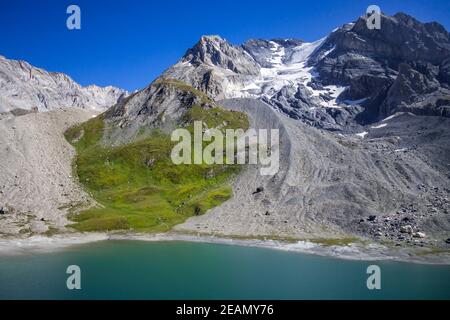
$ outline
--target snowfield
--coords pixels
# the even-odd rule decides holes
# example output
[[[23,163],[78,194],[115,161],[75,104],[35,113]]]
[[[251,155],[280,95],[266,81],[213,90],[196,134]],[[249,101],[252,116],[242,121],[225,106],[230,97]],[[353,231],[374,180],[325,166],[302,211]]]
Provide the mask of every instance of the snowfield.
[[[275,42],[271,41],[270,55],[265,60],[270,63],[270,67],[262,67],[260,71],[260,75],[248,82],[242,83],[229,83],[225,88],[225,94],[226,98],[262,98],[271,99],[281,90],[286,87],[292,88],[296,90],[301,86],[305,88],[309,97],[316,101],[318,106],[333,108],[340,108],[337,98],[347,87],[332,85],[323,87],[323,89],[313,89],[307,85],[316,77],[314,68],[308,65],[308,60],[315,51],[319,49],[325,40],[324,38],[311,43],[304,43],[292,49],[290,53],[286,53],[286,48]],[[331,96],[330,100],[321,98],[325,95]],[[324,53],[327,55],[335,49],[333,48]]]

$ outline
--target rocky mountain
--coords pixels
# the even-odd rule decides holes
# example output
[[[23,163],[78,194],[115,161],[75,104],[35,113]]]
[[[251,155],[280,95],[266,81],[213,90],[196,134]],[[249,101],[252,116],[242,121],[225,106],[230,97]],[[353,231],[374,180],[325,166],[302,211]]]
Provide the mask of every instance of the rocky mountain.
[[[381,30],[369,30],[366,25],[367,17],[363,16],[356,21],[336,29],[326,38],[310,43],[295,39],[251,40],[240,46],[235,46],[218,36],[204,36],[193,48],[188,50],[182,59],[163,74],[161,78],[172,78],[181,80],[206,93],[212,98],[218,100],[226,98],[259,98],[291,118],[298,119],[313,126],[333,130],[345,130],[376,121],[400,111],[406,111],[418,114],[449,116],[449,108],[450,34],[438,23],[422,23],[402,12],[392,16],[382,15]]]
[[[203,109],[209,109],[217,106],[215,102],[204,93],[178,80],[161,78],[152,83],[144,89],[135,93],[124,99],[109,109],[104,114],[104,118],[109,124],[110,129],[108,133],[109,142],[113,144],[119,144],[130,141],[144,129],[142,128],[150,129],[159,128],[167,131],[172,129],[178,125],[187,111],[192,107],[197,106]]]
[[[246,83],[251,84],[260,73],[261,67],[248,52],[241,47],[234,46],[218,36],[203,36],[200,40],[193,48],[189,49],[180,61],[165,72],[161,78],[171,78],[180,80],[206,93],[215,100],[226,98],[234,94],[235,89]]]
[[[359,100],[366,111],[358,119],[364,123],[386,117],[400,111],[408,111],[416,114],[439,115],[449,116],[449,96],[448,67],[450,55],[450,34],[438,23],[422,23],[402,12],[392,16],[381,15],[381,30],[369,30],[366,26],[366,17],[360,17],[356,22],[338,29],[326,39],[320,49],[311,56],[309,64],[314,66],[321,84],[337,84],[348,87],[341,97],[344,100]]]
[[[94,85],[83,87],[74,81],[68,76],[62,73],[50,72],[35,67],[24,61],[9,60],[0,55],[0,112],[6,112],[17,109],[45,111],[66,107],[76,107],[103,111],[115,104],[121,99],[129,94],[127,91],[113,87],[99,87]]]

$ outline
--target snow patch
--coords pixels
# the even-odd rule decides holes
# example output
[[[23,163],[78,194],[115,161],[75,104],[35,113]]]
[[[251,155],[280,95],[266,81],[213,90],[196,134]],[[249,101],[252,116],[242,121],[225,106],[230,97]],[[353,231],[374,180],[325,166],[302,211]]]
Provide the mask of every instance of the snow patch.
[[[357,136],[364,139],[368,134],[368,132],[366,131],[361,133],[356,134],[356,136]]]
[[[383,122],[391,120],[405,113],[401,112],[397,112],[399,113],[395,113],[395,114],[388,117],[381,121]]]
[[[325,38],[309,43],[304,43],[292,49],[288,56],[285,48],[281,45],[273,41],[270,42],[270,55],[267,60],[271,66],[261,68],[259,77],[250,81],[242,83],[226,83],[226,96],[234,98],[241,97],[259,98],[263,97],[270,99],[282,89],[286,87],[296,91],[300,86],[305,90],[308,96],[313,97],[319,106],[330,108],[340,108],[336,98],[347,88],[338,86],[329,86],[319,89],[313,89],[307,85],[317,76],[313,67],[308,66],[308,61],[311,55],[319,49],[324,42]],[[335,48],[332,48],[325,53],[329,54]],[[328,96],[332,99],[323,98]]]
[[[335,46],[332,47],[332,48],[324,52],[323,57],[325,57],[329,55],[329,54],[335,50]]]
[[[387,126],[386,122],[385,124],[381,124],[377,126],[373,126],[370,128],[375,129],[379,129]]]

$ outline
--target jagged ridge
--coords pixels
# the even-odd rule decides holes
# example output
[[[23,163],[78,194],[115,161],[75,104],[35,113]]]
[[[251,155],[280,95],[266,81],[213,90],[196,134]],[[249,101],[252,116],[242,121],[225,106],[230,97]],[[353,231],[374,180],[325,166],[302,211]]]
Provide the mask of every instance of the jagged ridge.
[[[84,87],[81,86],[64,73],[48,72],[42,69],[35,67],[24,61],[9,60],[0,55],[0,112],[7,112],[15,109],[19,109],[41,111],[49,111],[55,109],[69,107],[76,107],[103,111],[115,104],[121,99],[129,94],[127,91],[110,86],[106,87],[99,87],[95,85]]]

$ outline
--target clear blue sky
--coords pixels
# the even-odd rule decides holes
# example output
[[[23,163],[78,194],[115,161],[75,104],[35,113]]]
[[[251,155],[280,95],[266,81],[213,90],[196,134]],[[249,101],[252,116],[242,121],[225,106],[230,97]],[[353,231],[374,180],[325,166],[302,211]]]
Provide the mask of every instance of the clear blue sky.
[[[0,54],[12,59],[22,59],[50,71],[58,71],[66,73],[83,85],[95,83],[103,86],[109,84],[132,90],[146,86],[165,69],[174,63],[204,34],[219,34],[237,45],[251,38],[297,38],[309,41],[320,39],[337,26],[354,20],[363,13],[370,4],[378,4],[384,12],[390,14],[403,11],[423,21],[438,21],[450,31],[450,0],[444,0],[337,0],[333,1],[279,0],[233,0],[213,1],[195,0],[191,1],[115,0],[0,0]],[[66,27],[66,8],[71,4],[79,5],[82,12],[82,30],[70,32]]]

